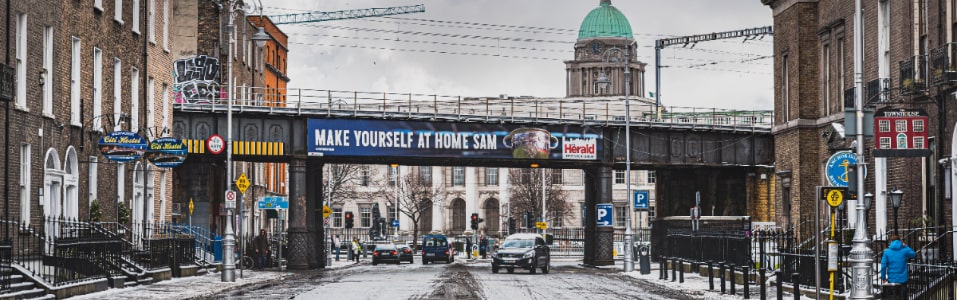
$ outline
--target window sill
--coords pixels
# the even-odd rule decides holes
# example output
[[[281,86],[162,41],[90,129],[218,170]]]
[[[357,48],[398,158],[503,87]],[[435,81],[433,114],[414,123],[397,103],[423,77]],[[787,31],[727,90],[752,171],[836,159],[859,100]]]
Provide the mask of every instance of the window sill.
[[[114,22],[121,26],[123,26],[125,24],[123,20],[121,19],[114,19]]]
[[[15,110],[26,112],[30,112],[29,108],[22,104],[18,103],[16,103],[14,107]]]

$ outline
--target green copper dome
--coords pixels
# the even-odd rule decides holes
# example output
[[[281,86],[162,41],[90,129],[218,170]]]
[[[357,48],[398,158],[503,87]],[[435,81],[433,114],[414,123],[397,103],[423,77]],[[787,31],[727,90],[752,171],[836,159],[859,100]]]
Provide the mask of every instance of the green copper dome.
[[[599,7],[592,10],[583,21],[580,28],[578,39],[601,37],[614,37],[633,38],[632,30],[629,22],[625,16],[616,8],[611,5],[611,0],[601,0]]]

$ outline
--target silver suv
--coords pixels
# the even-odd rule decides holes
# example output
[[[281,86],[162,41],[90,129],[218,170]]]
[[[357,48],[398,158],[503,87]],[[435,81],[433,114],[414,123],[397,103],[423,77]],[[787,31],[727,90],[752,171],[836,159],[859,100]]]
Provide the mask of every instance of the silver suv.
[[[496,251],[492,253],[492,272],[497,274],[500,268],[505,268],[508,273],[513,273],[515,268],[520,268],[528,270],[534,275],[539,268],[545,274],[549,273],[550,255],[550,250],[542,236],[537,234],[527,233],[520,233],[508,236],[503,242],[500,248]]]

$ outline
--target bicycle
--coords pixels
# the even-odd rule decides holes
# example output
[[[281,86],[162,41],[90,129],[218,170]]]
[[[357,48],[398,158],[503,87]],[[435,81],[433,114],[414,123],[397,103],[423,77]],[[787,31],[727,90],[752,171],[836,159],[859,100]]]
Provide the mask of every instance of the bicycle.
[[[237,253],[235,258],[236,268],[251,269],[252,269],[255,264],[255,262],[253,258],[249,256],[244,255],[240,258],[239,254]]]

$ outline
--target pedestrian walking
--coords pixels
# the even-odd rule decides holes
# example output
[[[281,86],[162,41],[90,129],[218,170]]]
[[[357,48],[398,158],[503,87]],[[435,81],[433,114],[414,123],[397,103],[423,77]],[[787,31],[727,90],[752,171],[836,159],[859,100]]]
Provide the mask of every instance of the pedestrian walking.
[[[254,239],[254,250],[255,248],[257,266],[259,270],[264,270],[264,267],[269,254],[268,238],[265,229],[261,229],[258,236]]]
[[[352,239],[352,249],[354,262],[357,263],[359,262],[359,258],[361,247],[359,243],[357,238]]]
[[[335,249],[335,260],[338,261],[339,261],[340,253],[340,245],[341,247],[339,235],[335,235],[333,239],[333,246]]]
[[[881,261],[881,266],[880,275],[883,283],[898,284],[899,295],[904,299],[908,294],[907,283],[909,278],[908,269],[908,259],[916,258],[916,252],[900,240],[899,236],[895,235],[891,237],[891,242],[887,249],[884,250]]]

